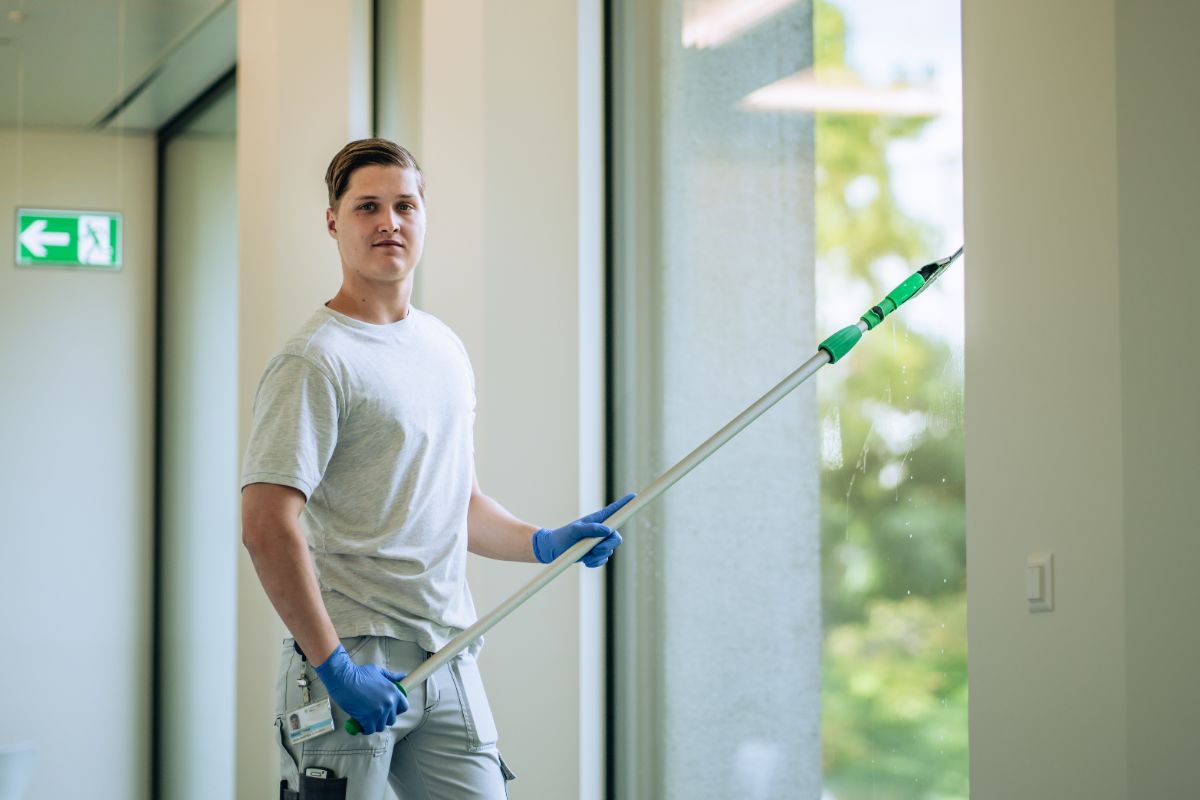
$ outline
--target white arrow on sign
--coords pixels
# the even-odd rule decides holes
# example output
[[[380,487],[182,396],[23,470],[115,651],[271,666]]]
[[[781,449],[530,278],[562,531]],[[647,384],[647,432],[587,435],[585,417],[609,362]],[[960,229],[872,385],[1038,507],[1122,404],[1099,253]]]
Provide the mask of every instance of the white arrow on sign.
[[[19,238],[20,243],[35,257],[45,257],[47,246],[68,246],[71,241],[70,232],[50,232],[44,231],[48,221],[44,219],[36,219],[27,228],[20,233]]]

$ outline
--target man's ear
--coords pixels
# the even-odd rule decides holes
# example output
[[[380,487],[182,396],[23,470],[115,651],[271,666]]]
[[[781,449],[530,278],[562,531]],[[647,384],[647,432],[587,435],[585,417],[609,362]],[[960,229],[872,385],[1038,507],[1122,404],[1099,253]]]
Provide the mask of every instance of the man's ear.
[[[332,238],[337,239],[336,219],[332,208],[326,208],[326,217],[327,231]]]

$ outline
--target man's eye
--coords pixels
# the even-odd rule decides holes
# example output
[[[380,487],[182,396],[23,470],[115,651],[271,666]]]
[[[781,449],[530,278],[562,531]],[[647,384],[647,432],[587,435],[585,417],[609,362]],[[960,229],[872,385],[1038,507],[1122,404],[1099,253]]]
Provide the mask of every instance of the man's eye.
[[[410,211],[415,210],[415,205],[405,202],[407,203],[400,203],[397,208],[402,211]]]
[[[369,202],[360,205],[358,210],[368,211],[373,210],[376,204]]]

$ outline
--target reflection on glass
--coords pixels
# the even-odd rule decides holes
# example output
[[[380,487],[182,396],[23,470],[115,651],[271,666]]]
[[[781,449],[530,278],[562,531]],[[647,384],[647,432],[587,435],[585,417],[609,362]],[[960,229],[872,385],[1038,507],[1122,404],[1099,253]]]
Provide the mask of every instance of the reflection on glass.
[[[701,49],[718,47],[746,32],[788,7],[798,4],[799,0],[685,0],[683,6],[682,43],[684,47]]]
[[[822,760],[827,799],[968,798],[962,355],[962,269],[957,269],[888,321],[880,339],[820,375],[822,608],[824,629],[822,663]],[[793,83],[791,102],[809,102],[816,111],[818,331],[834,330],[877,300],[916,266],[952,252],[961,242],[961,149],[958,3],[946,0],[891,4],[860,0],[818,0],[814,9],[815,76],[837,76],[822,83],[809,75]],[[833,98],[831,84],[844,88]]]
[[[740,107],[746,93],[804,69],[812,64],[811,8],[807,2],[626,1],[619,11],[630,24],[612,37],[624,54],[621,67],[615,236],[619,251],[615,288],[617,486],[645,486],[798,366],[813,349],[813,115],[765,112]],[[820,795],[818,419],[815,384],[799,389],[663,496],[626,530],[627,548],[616,571],[616,701],[620,709],[613,742],[616,797],[763,800]],[[701,23],[709,27],[703,37],[691,38]]]

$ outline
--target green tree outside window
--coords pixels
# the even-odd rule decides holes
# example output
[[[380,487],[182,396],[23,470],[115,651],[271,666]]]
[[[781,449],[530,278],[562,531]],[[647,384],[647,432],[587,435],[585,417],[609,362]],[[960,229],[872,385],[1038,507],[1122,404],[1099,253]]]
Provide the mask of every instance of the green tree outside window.
[[[818,384],[823,434],[821,486],[822,607],[824,625],[822,735],[824,781],[835,800],[946,800],[968,797],[965,537],[961,358],[948,343],[907,328],[902,313],[889,318],[890,332],[821,375]],[[873,302],[892,288],[872,271],[883,259],[895,259],[913,267],[940,256],[938,233],[931,225],[907,215],[898,203],[888,163],[889,144],[921,135],[931,118],[819,112],[816,116],[818,286],[866,284]],[[818,76],[855,80],[846,62],[847,20],[832,1],[817,0],[814,8],[815,68]]]

